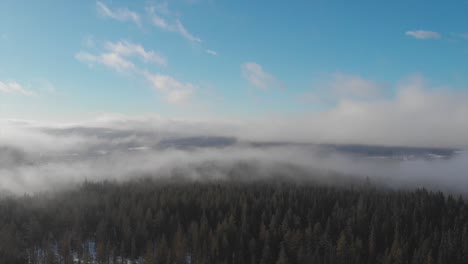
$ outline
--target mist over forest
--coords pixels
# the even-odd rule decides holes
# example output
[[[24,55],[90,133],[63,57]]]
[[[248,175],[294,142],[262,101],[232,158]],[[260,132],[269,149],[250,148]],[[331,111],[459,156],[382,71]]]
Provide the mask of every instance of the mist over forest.
[[[462,117],[467,110],[462,100],[424,94],[420,99],[432,99],[430,104],[414,108],[406,103],[422,94],[406,93],[389,107],[398,113],[389,110],[386,102],[381,106],[346,104],[323,115],[268,121],[262,120],[240,121],[200,121],[162,118],[158,116],[107,116],[90,120],[57,122],[8,119],[0,119],[0,263],[22,264],[115,263],[247,263],[304,264],[308,263],[345,264],[380,263],[442,264],[449,263],[465,264],[468,260],[468,153],[464,131],[468,121]],[[443,113],[417,123],[410,123],[410,118],[422,118],[421,113],[436,109]],[[375,110],[381,111],[385,120],[376,120]],[[455,113],[456,118],[446,121],[444,116]],[[356,117],[360,124],[349,122]],[[406,129],[396,129],[391,123]]]
[[[275,176],[297,180],[313,180],[330,184],[332,174],[346,181],[368,179],[375,184],[394,189],[403,188],[425,188],[457,194],[466,194],[468,163],[468,153],[462,149],[433,147],[410,147],[337,144],[277,141],[262,141],[240,137],[228,132],[233,126],[176,121],[163,123],[150,127],[144,127],[144,121],[126,120],[60,125],[13,121],[4,122],[0,143],[0,173],[0,189],[13,194],[33,193],[68,188],[84,181],[98,182],[104,180],[126,181],[144,177],[157,178],[180,176],[195,180],[228,179],[237,171],[249,169],[241,178],[262,179]]]

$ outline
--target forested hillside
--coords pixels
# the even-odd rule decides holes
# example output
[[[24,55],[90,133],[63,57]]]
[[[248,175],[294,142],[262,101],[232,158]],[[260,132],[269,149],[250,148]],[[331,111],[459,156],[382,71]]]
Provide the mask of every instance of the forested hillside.
[[[116,263],[124,258],[142,263],[332,263],[411,263],[468,264],[468,206],[463,199],[423,190],[401,191],[377,190],[367,185],[352,188],[334,187],[281,181],[235,182],[183,182],[143,180],[125,183],[85,183],[77,189],[50,194],[0,199],[0,263],[72,263],[77,260],[81,263]]]

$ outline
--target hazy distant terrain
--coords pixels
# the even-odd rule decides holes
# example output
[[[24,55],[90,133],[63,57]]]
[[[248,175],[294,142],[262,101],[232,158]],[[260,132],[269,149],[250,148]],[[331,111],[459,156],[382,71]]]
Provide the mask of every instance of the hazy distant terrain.
[[[167,125],[159,127],[140,127],[126,123],[122,124],[79,125],[65,127],[9,123],[0,144],[0,188],[8,192],[18,193],[44,191],[79,183],[85,180],[96,181],[111,179],[122,181],[148,176],[157,178],[170,176],[176,172],[184,171],[185,177],[198,178],[225,178],[227,173],[241,164],[246,164],[257,169],[258,173],[250,177],[269,177],[273,173],[280,172],[286,176],[297,177],[297,172],[291,171],[291,167],[301,171],[301,177],[314,177],[318,174],[338,174],[345,175],[349,178],[368,178],[378,184],[393,188],[411,188],[420,187],[466,194],[468,163],[468,154],[464,150],[448,148],[402,147],[291,142],[279,141],[261,141],[229,136],[228,132],[219,129],[205,128],[199,125],[181,124]]]

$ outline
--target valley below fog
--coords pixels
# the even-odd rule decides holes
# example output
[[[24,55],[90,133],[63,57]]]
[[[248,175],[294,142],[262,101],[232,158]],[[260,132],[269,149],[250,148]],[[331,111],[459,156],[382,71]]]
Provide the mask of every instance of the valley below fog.
[[[250,180],[280,177],[297,181],[308,180],[329,184],[368,180],[377,185],[394,189],[403,188],[407,189],[424,188],[433,190],[466,195],[468,183],[468,154],[464,149],[328,144],[275,141],[262,141],[239,138],[221,130],[200,130],[199,126],[176,123],[171,127],[140,128],[134,123],[110,123],[89,125],[49,126],[10,122],[4,131],[4,136],[0,143],[0,190],[6,194],[22,194],[56,190],[69,187],[87,181],[96,182],[106,180],[124,181],[147,177],[152,178],[182,177],[193,180],[232,180],[234,176],[239,179]]]

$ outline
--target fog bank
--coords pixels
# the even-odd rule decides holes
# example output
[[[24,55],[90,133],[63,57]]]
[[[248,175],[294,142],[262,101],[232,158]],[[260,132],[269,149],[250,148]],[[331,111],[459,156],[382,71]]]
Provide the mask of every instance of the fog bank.
[[[258,141],[235,137],[239,130],[233,129],[234,125],[206,124],[177,121],[163,121],[142,125],[148,121],[125,119],[75,124],[51,124],[3,121],[0,139],[0,190],[18,194],[52,190],[72,186],[86,180],[90,181],[113,180],[122,181],[145,177],[184,177],[192,179],[230,179],[234,176],[247,178],[266,178],[279,176],[298,180],[309,179],[326,183],[343,180],[368,177],[374,183],[393,188],[415,188],[420,187],[457,193],[465,193],[468,185],[468,153],[463,151],[405,148],[384,148],[380,147],[328,145],[278,141]],[[335,178],[336,174],[341,175],[339,179]]]

